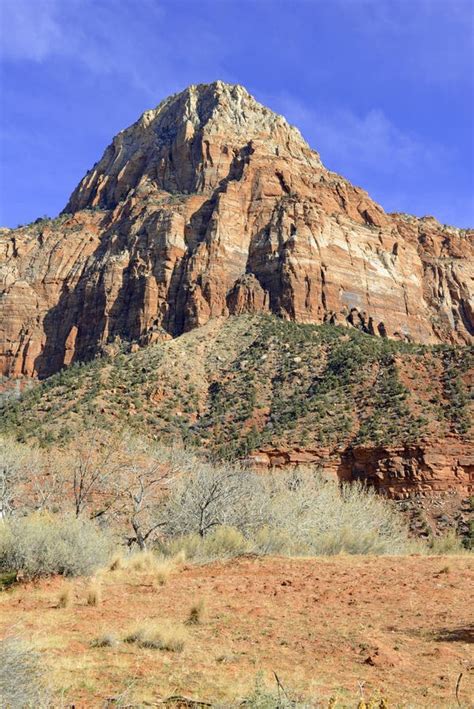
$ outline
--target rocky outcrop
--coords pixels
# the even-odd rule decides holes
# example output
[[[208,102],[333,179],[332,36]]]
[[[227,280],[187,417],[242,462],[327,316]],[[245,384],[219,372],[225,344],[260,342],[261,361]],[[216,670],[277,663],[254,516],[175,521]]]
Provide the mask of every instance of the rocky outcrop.
[[[328,477],[342,481],[360,480],[374,487],[379,492],[393,499],[404,499],[418,495],[455,491],[464,498],[474,493],[474,453],[472,443],[456,437],[448,438],[440,442],[431,441],[402,446],[350,446],[344,450],[332,450],[328,448],[266,449],[252,454],[249,458],[249,462],[260,467],[285,467],[289,465],[317,465]]]
[[[175,336],[218,316],[265,311],[302,322],[344,324],[376,335],[428,343],[474,341],[473,233],[440,225],[435,219],[386,214],[366,193],[325,168],[294,127],[255,101],[242,87],[218,83],[193,86],[146,112],[133,126],[120,133],[74,191],[63,215],[55,220],[41,220],[25,228],[0,231],[0,372],[6,375],[46,376],[72,361],[90,359],[118,340],[143,344],[154,340],[157,332]]]

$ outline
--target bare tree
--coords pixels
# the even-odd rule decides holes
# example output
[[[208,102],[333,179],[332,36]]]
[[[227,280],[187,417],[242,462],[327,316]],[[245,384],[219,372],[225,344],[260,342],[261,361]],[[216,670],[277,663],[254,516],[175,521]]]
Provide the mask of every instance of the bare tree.
[[[0,437],[0,518],[20,512],[41,511],[57,506],[59,500],[63,499],[64,488],[61,473],[62,468],[61,455],[58,451],[47,451],[18,442],[11,438]]]
[[[138,473],[132,486],[128,491],[129,503],[129,522],[135,535],[128,537],[127,542],[129,546],[136,544],[141,550],[145,550],[148,541],[156,531],[163,523],[157,520],[156,514],[153,514],[156,507],[155,492],[157,487],[162,483],[162,479],[160,475],[150,477],[147,470]]]
[[[175,481],[163,512],[167,534],[179,534],[198,533],[202,538],[215,527],[222,525],[236,526],[243,531],[258,527],[265,515],[264,510],[267,501],[261,490],[262,485],[260,476],[242,468],[223,465],[215,466],[194,460],[193,469],[186,472]]]
[[[70,482],[70,488],[72,495],[74,512],[77,518],[87,510],[92,519],[99,518],[114,507],[121,495],[121,490],[118,482],[127,466],[127,460],[124,456],[119,439],[114,435],[104,432],[94,431],[75,441],[68,451],[65,459],[66,475]]]
[[[23,446],[10,439],[2,438],[0,441],[0,518],[5,518],[13,513],[18,492],[19,483],[23,476],[26,459],[26,452]]]
[[[42,473],[44,465],[44,453],[36,448],[31,448],[24,444],[19,443],[12,438],[0,437],[0,518],[4,518],[14,514],[18,510],[36,509],[34,489],[34,481]]]
[[[134,533],[126,539],[129,546],[136,545],[144,551],[158,529],[164,526],[164,521],[160,515],[160,505],[167,494],[169,486],[182,469],[187,466],[188,460],[186,454],[180,449],[167,449],[158,445],[150,446],[140,441],[134,440],[134,461],[127,471],[127,478],[125,486],[127,492],[128,502],[125,508],[125,513]]]

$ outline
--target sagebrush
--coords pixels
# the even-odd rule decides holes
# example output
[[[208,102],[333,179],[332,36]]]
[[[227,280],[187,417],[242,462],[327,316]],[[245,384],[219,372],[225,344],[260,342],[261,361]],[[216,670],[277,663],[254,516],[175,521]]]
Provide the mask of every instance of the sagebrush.
[[[15,571],[20,576],[29,579],[56,574],[67,576],[75,576],[88,575],[107,562],[111,551],[111,542],[107,534],[97,528],[95,524],[86,518],[79,518],[68,516],[34,514],[27,517],[10,519],[0,522],[0,569],[7,571]]]
[[[0,706],[7,708],[33,708],[37,709],[50,706],[49,699],[49,693],[45,681],[46,673],[41,664],[38,654],[20,639],[14,638],[8,638],[0,642]]]

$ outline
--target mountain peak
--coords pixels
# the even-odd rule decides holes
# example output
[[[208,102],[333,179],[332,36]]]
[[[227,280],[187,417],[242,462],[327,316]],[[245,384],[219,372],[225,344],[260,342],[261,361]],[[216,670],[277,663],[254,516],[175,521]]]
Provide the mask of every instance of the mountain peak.
[[[285,118],[275,113],[260,103],[241,85],[217,81],[207,84],[190,85],[186,89],[163,100],[156,108],[146,111],[135,125],[146,128],[154,124],[155,135],[169,140],[169,132],[162,135],[164,129],[171,125],[178,129],[181,124],[191,123],[195,130],[202,130],[208,127],[227,128],[235,133],[253,135],[257,132],[269,137],[276,127],[285,127],[296,140],[303,140],[298,130],[289,126]]]
[[[196,128],[202,127],[210,122],[222,122],[232,124],[236,130],[247,130],[257,126],[263,130],[270,130],[274,124],[280,124],[290,128],[285,118],[275,113],[257,101],[242,85],[225,83],[219,80],[211,83],[191,85],[181,92],[171,96],[164,100],[154,109],[145,112],[140,119],[146,126],[158,118],[168,117],[178,122],[190,120]],[[294,128],[295,136],[301,137],[298,130]]]
[[[98,163],[89,171],[73,193],[65,211],[74,212],[87,207],[98,206],[113,208],[141,183],[146,182],[161,190],[185,193],[212,191],[232,171],[234,160],[245,151],[249,154],[258,143],[260,151],[279,156],[287,154],[294,159],[303,158],[321,167],[319,156],[309,148],[297,128],[289,125],[286,119],[261,104],[242,86],[216,81],[208,84],[191,85],[181,92],[164,99],[156,108],[145,111],[133,125],[117,134]]]
[[[118,134],[72,195],[63,216],[2,235],[0,250],[4,255],[0,277],[5,289],[0,300],[0,373],[45,376],[74,361],[83,361],[125,342],[141,347],[166,337],[175,336],[222,316],[268,312],[302,323],[331,323],[363,330],[372,335],[425,343],[449,342],[470,343],[474,341],[474,304],[471,287],[474,246],[470,233],[442,226],[436,220],[386,214],[365,192],[323,167],[319,158],[285,119],[258,103],[243,87],[216,82],[191,86],[143,114],[133,125]]]

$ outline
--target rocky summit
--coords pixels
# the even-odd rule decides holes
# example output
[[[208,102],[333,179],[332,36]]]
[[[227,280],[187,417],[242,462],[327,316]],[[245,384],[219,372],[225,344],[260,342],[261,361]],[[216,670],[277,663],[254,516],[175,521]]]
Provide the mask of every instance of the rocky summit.
[[[139,347],[189,331],[218,316],[265,312],[302,323],[332,323],[360,329],[372,335],[419,343],[471,344],[474,338],[473,264],[474,232],[441,225],[433,218],[387,213],[363,191],[324,167],[319,156],[286,120],[258,103],[243,87],[217,83],[192,86],[144,113],[136,123],[117,135],[100,160],[79,183],[60,217],[0,231],[0,372],[7,376],[45,377],[74,361],[89,360],[121,341]]]

